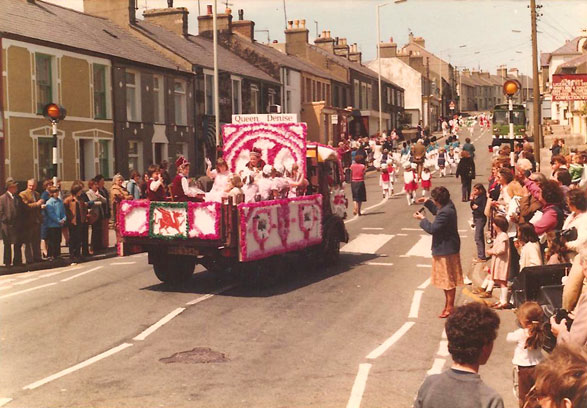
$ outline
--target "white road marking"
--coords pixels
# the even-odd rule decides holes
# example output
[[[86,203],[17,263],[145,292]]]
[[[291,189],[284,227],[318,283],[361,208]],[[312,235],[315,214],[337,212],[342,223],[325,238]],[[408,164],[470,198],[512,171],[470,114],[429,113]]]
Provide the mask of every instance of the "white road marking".
[[[216,295],[220,294],[229,290],[237,286],[237,284],[234,284],[227,286],[220,289],[209,294],[204,295],[200,297],[186,303],[186,306],[188,306],[196,304],[206,300]]]
[[[0,285],[2,285],[6,283],[9,283],[16,280],[15,278],[10,278],[8,279],[2,280],[0,283]]]
[[[368,265],[373,266],[393,266],[393,263],[374,262],[373,262],[367,262],[364,264]]]
[[[60,270],[55,271],[36,276],[28,279],[20,280],[17,282],[13,283],[13,286],[22,285],[41,279],[50,277],[67,272],[79,269],[81,269],[81,266],[76,266],[68,269],[66,268],[60,268]]]
[[[389,338],[382,344],[370,353],[366,358],[369,359],[375,359],[382,355],[386,351],[394,344],[404,335],[408,332],[408,331],[416,322],[407,322],[399,329]]]
[[[448,345],[448,341],[446,340],[442,340],[439,345],[439,350],[438,348],[437,354],[438,356],[447,357],[449,356]]]
[[[405,255],[408,256],[414,256],[428,258],[432,257],[431,253],[432,239],[432,235],[420,235],[420,238]]]
[[[370,369],[372,365],[367,363],[368,364],[360,364],[359,369],[352,388],[350,397],[346,407],[349,408],[359,408],[361,403],[362,397],[365,389],[368,376]]]
[[[422,229],[420,228],[401,228],[401,230],[406,231],[420,231],[421,233]]]
[[[66,269],[49,273],[39,276],[43,278],[44,278],[53,276],[67,272],[69,272],[77,270],[82,268],[82,266],[76,266],[69,269]]]
[[[354,221],[359,218],[358,215],[356,215],[352,218],[344,221],[345,225],[346,224],[351,222]]]
[[[38,277],[32,278],[19,281],[14,283],[13,286],[22,285],[35,281],[41,278],[40,276]]]
[[[409,313],[408,318],[418,319],[418,316],[420,304],[422,298],[423,292],[422,290],[416,290],[414,293]]]
[[[96,270],[98,270],[102,268],[104,266],[99,266],[94,268],[93,268],[83,272],[77,274],[61,280],[61,282],[65,282],[76,278],[92,272]]]
[[[395,235],[400,236],[404,236],[402,237],[408,236],[408,234],[402,233],[398,233]]]
[[[52,286],[58,284],[54,282],[55,283],[50,283],[43,285],[38,286],[20,291],[11,293],[6,295],[0,296],[0,299],[8,298],[14,296],[24,293],[30,292],[36,290],[47,287]]]
[[[124,343],[120,345],[87,360],[62,371],[31,384],[24,387],[23,390],[32,390],[41,386],[49,382],[81,369],[90,365],[98,361],[108,357],[114,354],[127,348],[133,345],[129,343]]]
[[[422,284],[418,286],[418,289],[425,289],[430,285],[431,281],[431,280],[429,277],[427,280],[422,283]]]
[[[376,204],[369,207],[365,208],[361,211],[363,213],[361,214],[366,214],[368,211],[380,206],[389,200],[386,198],[385,197],[382,201]],[[345,224],[355,221],[360,218],[358,215],[355,215],[354,217],[348,220],[344,221]]]
[[[461,235],[460,238],[468,238],[468,236],[466,235]]]
[[[371,254],[375,254],[377,250],[387,243],[390,240],[394,237],[394,235],[382,234],[364,234],[360,233],[357,237],[345,245],[339,250],[342,252],[358,253]]]
[[[145,338],[170,321],[185,310],[185,308],[178,308],[173,311],[148,328],[141,333],[137,336],[132,339],[138,341],[145,340]]]
[[[420,268],[431,268],[432,266],[433,265],[425,264],[417,264],[416,266]]]
[[[442,339],[447,339],[446,331],[444,329],[443,332],[441,336]]]
[[[362,230],[382,230],[385,228],[379,227],[363,227]]]
[[[1,407],[12,401],[12,398],[0,398],[0,407]]]
[[[431,369],[427,371],[427,375],[429,376],[430,375],[439,374],[442,372],[444,365],[446,361],[444,358],[435,358],[433,365]]]
[[[131,261],[129,262],[115,262],[109,264],[111,265],[129,265],[137,263],[135,261]]]

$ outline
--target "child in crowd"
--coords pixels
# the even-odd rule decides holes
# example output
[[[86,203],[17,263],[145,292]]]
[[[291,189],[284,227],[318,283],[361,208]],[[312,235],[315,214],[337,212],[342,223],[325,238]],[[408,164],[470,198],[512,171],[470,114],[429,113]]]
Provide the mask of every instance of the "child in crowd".
[[[236,206],[244,201],[244,193],[241,188],[243,184],[239,175],[234,175],[229,178],[227,190],[228,190],[227,198],[232,200],[232,204]]]
[[[499,301],[490,306],[495,309],[504,309],[508,307],[507,298],[508,300],[508,291],[507,282],[509,267],[510,252],[509,239],[507,232],[509,228],[509,224],[506,218],[500,214],[494,217],[493,223],[496,234],[492,248],[487,250],[487,254],[493,257],[490,268],[491,278],[500,289]]]
[[[273,177],[273,167],[267,164],[263,168],[261,177],[257,179],[258,190],[259,190],[260,201],[264,201],[273,199],[272,187]]]
[[[520,272],[525,267],[542,265],[542,259],[541,250],[538,237],[532,224],[526,223],[518,225],[517,240],[513,242],[520,253],[519,268]]]
[[[390,198],[390,189],[393,193],[393,185],[391,181],[391,178],[387,162],[383,162],[379,170],[381,172],[379,182],[379,184],[382,189],[383,198]]]
[[[404,189],[406,193],[406,197],[409,205],[412,205],[415,201],[415,196],[417,188],[416,178],[416,174],[417,164],[410,164],[409,162],[404,164]]]
[[[440,171],[440,177],[445,177],[446,175],[446,151],[444,148],[440,148],[439,153],[437,159],[437,166]]]
[[[422,197],[426,196],[426,193],[430,191],[431,187],[431,180],[432,174],[429,167],[425,166],[422,170],[421,177]]]
[[[487,194],[485,188],[482,183],[478,183],[473,186],[473,188],[470,199],[470,205],[472,212],[473,222],[475,229],[475,240],[477,251],[477,257],[474,262],[483,262],[489,259],[486,257],[485,248],[484,229],[487,222],[487,218],[484,213],[487,201]]]
[[[555,231],[551,231],[546,234],[547,249],[546,247],[544,258],[545,258],[545,264],[549,265],[556,264],[566,263],[569,261],[568,256],[568,251],[564,242],[561,242],[561,238],[557,238]]]
[[[506,341],[517,343],[512,361],[516,367],[518,375],[518,389],[519,407],[523,408],[526,401],[526,396],[535,384],[535,366],[541,362],[544,358],[541,349],[544,339],[544,331],[543,327],[544,317],[544,312],[538,303],[534,302],[525,302],[517,309],[517,317],[520,328],[507,334]]]
[[[449,175],[453,175],[453,171],[456,171],[457,164],[456,160],[457,160],[458,155],[456,155],[454,150],[451,146],[448,151],[446,161],[446,165],[448,169]]]
[[[59,197],[60,191],[58,187],[51,187],[49,190],[50,197],[46,204],[45,213],[48,220],[47,225],[48,229],[47,234],[48,240],[47,238],[48,251],[47,255],[50,260],[60,257],[61,230],[66,221],[66,216],[64,204]]]

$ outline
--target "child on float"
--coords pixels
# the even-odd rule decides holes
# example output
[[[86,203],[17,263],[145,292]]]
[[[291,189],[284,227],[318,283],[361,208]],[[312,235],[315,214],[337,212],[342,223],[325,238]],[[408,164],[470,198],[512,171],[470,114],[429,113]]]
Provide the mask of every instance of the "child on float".
[[[425,166],[424,168],[423,166],[421,177],[422,197],[426,196],[427,192],[429,192],[431,188],[431,180],[432,174],[429,166]]]
[[[299,196],[303,196],[307,187],[308,183],[303,174],[299,169],[298,163],[293,162],[291,166],[287,180],[289,184],[289,188],[288,197],[291,198]]]
[[[255,181],[255,172],[250,171],[245,174],[243,181],[243,185],[241,189],[244,195],[244,203],[251,203],[255,202],[260,201],[259,188]]]
[[[216,162],[216,169],[211,170],[212,165],[210,160],[206,157],[206,162],[207,166],[206,171],[207,176],[214,180],[212,188],[206,195],[206,201],[215,201],[222,202],[222,199],[225,198],[229,180],[231,174],[228,168],[228,165],[223,158],[218,158]]]
[[[542,308],[537,302],[531,301],[521,304],[516,313],[520,328],[507,334],[506,339],[507,342],[517,343],[512,361],[517,372],[519,407],[524,407],[528,393],[533,388],[535,381],[535,368],[544,358],[541,349],[544,342],[545,335],[544,326],[544,313]]]
[[[415,196],[417,188],[417,184],[416,180],[417,174],[416,175],[417,164],[413,163],[404,163],[404,189],[406,193],[406,197],[408,202],[408,205],[412,205],[415,201]]]
[[[165,201],[167,194],[166,187],[164,184],[163,178],[161,176],[160,169],[158,165],[153,165],[148,167],[149,168],[147,173],[149,177],[147,192],[147,199],[150,201]]]
[[[286,177],[284,176],[285,170],[284,166],[281,164],[275,164],[273,170],[273,180],[271,189],[273,193],[273,198],[276,199],[287,198],[290,188],[289,183]]]
[[[382,162],[379,171],[380,171],[379,184],[382,189],[383,198],[391,198],[390,191],[393,195],[393,185],[390,174],[387,162]]]
[[[236,175],[232,175],[228,180],[227,193],[227,199],[232,200],[232,204],[235,206],[243,202],[245,197],[243,190],[241,189],[243,186],[240,176]]]
[[[497,234],[494,240],[493,246],[485,252],[492,257],[490,268],[491,279],[500,289],[499,301],[490,306],[495,309],[503,309],[508,308],[508,293],[507,280],[509,268],[510,252],[509,237],[507,233],[509,226],[507,219],[501,215],[496,215],[493,221],[494,229]]]
[[[272,187],[273,179],[273,167],[268,164],[264,166],[260,177],[257,178],[257,183],[259,191],[260,201],[265,201],[273,199]]]

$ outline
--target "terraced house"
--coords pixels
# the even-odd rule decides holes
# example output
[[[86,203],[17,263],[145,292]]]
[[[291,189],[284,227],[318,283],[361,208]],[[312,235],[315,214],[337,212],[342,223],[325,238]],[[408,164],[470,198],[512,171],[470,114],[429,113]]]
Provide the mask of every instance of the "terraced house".
[[[52,137],[50,123],[41,115],[44,104],[54,102],[64,106],[68,112],[67,119],[58,125],[58,176],[64,180],[89,179],[100,173],[110,179],[116,171],[127,175],[130,169],[142,171],[152,162],[167,158],[178,152],[192,157],[193,125],[188,114],[193,96],[189,91],[193,86],[191,75],[108,20],[35,0],[0,0],[0,33],[2,44],[2,94],[5,122],[4,147],[4,175],[23,181],[31,177],[42,179],[52,175]],[[173,151],[160,145],[173,145]]]

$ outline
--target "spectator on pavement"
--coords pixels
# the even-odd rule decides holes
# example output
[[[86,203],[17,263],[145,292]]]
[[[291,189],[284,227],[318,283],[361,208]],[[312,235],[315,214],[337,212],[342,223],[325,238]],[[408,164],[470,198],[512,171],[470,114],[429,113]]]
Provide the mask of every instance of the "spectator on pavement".
[[[554,177],[554,175],[558,169],[568,169],[567,165],[567,161],[565,157],[561,155],[557,155],[552,157],[550,164],[551,164],[551,177],[555,178]]]
[[[117,240],[117,244],[121,243],[121,238],[120,233],[117,227],[117,217],[119,209],[120,203],[124,200],[129,200],[133,198],[123,187],[124,178],[120,174],[116,174],[113,178],[113,182],[110,193],[110,198],[112,205],[112,213],[114,221],[114,225],[116,233]]]
[[[41,225],[41,255],[45,260],[47,257],[47,248],[48,250],[47,241],[47,219],[45,209],[42,210],[43,216],[43,221]],[[50,179],[48,179],[43,182],[43,191],[40,196],[44,203],[48,201],[50,197],[49,190],[53,185],[53,181]]]
[[[18,186],[10,177],[6,183],[6,192],[0,198],[0,224],[4,248],[4,256],[3,261],[6,267],[22,265],[22,245],[20,235],[22,230],[23,206],[21,199],[17,194]]]
[[[534,222],[534,227],[537,234],[541,235],[554,230],[560,230],[564,222],[564,215],[562,205],[564,201],[564,194],[557,181],[553,180],[546,180],[542,185],[539,196],[543,206],[542,210],[542,215],[538,220]]]
[[[90,210],[88,214],[88,223],[91,227],[91,234],[90,247],[93,255],[104,249],[102,242],[103,226],[103,220],[105,217],[105,212],[107,209],[107,198],[100,193],[98,184],[95,180],[91,180],[87,183],[89,188],[86,194]]]
[[[440,186],[432,190],[430,199],[421,198],[416,201],[423,204],[435,217],[433,223],[426,219],[424,213],[419,211],[414,213],[413,217],[420,220],[420,226],[423,230],[432,235],[432,268],[431,283],[445,292],[445,305],[439,317],[446,318],[453,312],[455,299],[456,287],[463,284],[463,277],[460,256],[460,238],[458,233],[456,208],[450,198],[450,194],[446,187]]]
[[[105,186],[105,180],[103,175],[97,175],[94,180],[95,180],[98,186],[98,191],[100,195],[106,198],[106,204],[103,208],[103,215],[101,228],[102,238],[100,249],[101,250],[105,249],[109,247],[109,233],[110,221],[112,214],[110,199],[110,195],[108,191]]]
[[[551,355],[536,367],[536,381],[534,389],[527,395],[527,408],[587,408],[587,352],[584,348],[561,346],[557,346]]]
[[[485,384],[478,373],[480,366],[486,364],[492,352],[500,322],[499,316],[485,305],[480,303],[473,302],[456,308],[447,321],[445,327],[448,343],[448,350],[454,362],[450,369],[441,374],[428,376],[420,388],[414,403],[414,408],[503,408],[504,404],[500,395],[494,390]]]
[[[70,257],[73,261],[80,260],[82,253],[81,253],[83,238],[83,228],[87,214],[87,207],[85,202],[81,198],[83,191],[83,184],[77,182],[72,184],[71,193],[64,201],[64,206],[66,211],[68,230],[69,228],[69,253]],[[86,244],[87,242],[87,234],[86,236]]]
[[[63,203],[59,197],[60,191],[57,187],[52,187],[49,191],[50,197],[46,205],[46,214],[48,218],[48,258],[52,260],[60,257],[61,231],[66,222],[66,218],[65,209]]]
[[[140,184],[141,176],[139,172],[133,169],[130,173],[130,177],[128,182],[126,186],[126,189],[129,195],[135,200],[141,199],[141,191]]]
[[[24,206],[24,218],[22,234],[23,241],[25,245],[25,257],[28,264],[42,261],[41,246],[41,237],[42,211],[45,207],[45,203],[36,190],[38,184],[34,178],[27,181],[27,188],[19,194]]]

